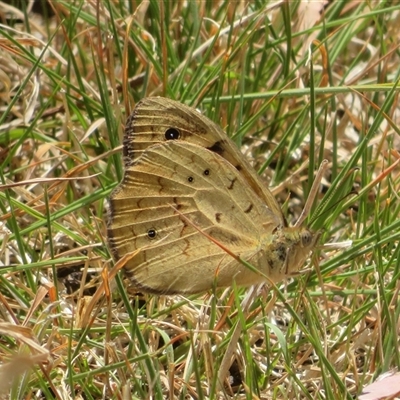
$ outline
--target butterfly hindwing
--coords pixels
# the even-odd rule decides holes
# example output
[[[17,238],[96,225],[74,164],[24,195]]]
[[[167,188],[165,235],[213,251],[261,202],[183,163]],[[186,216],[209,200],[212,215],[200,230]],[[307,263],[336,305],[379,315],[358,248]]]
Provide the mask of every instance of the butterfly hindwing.
[[[215,242],[218,242],[234,254],[245,259],[253,257],[259,250],[261,236],[271,232],[280,224],[279,220],[253,192],[251,188],[234,167],[219,155],[196,145],[171,141],[148,149],[126,171],[124,181],[112,196],[111,205],[112,222],[109,227],[109,241],[116,257],[120,258],[124,254],[140,249],[139,253],[129,261],[126,267],[138,286],[142,286],[148,291],[170,293],[182,292],[182,288],[186,287],[185,292],[198,292],[198,285],[183,283],[190,270],[195,268],[202,272],[202,276],[207,276],[203,285],[205,290],[211,287],[214,280],[221,286],[232,285],[232,276],[225,277],[224,268],[236,266],[238,273],[247,269]],[[257,274],[246,271],[247,276],[253,275],[250,281],[255,282],[262,280]],[[168,289],[165,288],[165,276],[169,277]]]

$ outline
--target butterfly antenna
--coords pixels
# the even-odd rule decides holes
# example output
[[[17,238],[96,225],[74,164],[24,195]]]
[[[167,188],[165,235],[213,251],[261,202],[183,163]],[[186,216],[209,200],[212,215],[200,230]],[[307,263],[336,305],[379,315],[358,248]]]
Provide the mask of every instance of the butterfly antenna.
[[[322,213],[320,214],[317,213],[318,217],[320,217],[324,215],[325,214],[330,214],[332,210],[334,210],[342,201],[350,196],[360,194],[356,191],[351,191],[345,195],[337,201],[330,207]],[[313,217],[312,222],[310,222],[310,226],[315,219]]]
[[[323,160],[318,170],[312,186],[308,197],[305,205],[301,214],[299,218],[296,222],[294,226],[297,227],[301,225],[307,217],[313,204],[319,190],[319,187],[323,176],[327,168],[328,164],[328,160]]]
[[[317,208],[315,214],[311,221],[309,222],[309,226],[311,226],[314,221],[318,218],[325,214],[336,207],[340,202],[352,195],[358,195],[358,191],[351,191],[345,195],[331,206],[329,209],[323,211],[322,213],[320,212],[323,206],[321,202]],[[344,178],[336,186],[332,192],[329,196],[330,197],[325,196],[323,200],[325,204],[332,198],[337,191],[340,186],[341,188],[341,183],[345,182],[349,175],[358,170],[357,166],[349,171],[348,171]]]

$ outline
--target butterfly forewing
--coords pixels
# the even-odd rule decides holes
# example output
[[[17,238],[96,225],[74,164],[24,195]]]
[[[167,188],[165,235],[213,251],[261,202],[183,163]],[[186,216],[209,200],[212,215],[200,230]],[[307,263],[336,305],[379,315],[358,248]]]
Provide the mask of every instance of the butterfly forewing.
[[[171,140],[177,140],[186,143],[196,144],[218,154],[232,164],[246,180],[253,190],[274,213],[286,225],[281,209],[276,200],[244,157],[235,144],[225,133],[221,128],[196,110],[176,101],[160,97],[150,97],[142,100],[138,103],[127,121],[124,142],[125,166],[132,165],[138,157],[150,147],[156,144],[164,143]]]

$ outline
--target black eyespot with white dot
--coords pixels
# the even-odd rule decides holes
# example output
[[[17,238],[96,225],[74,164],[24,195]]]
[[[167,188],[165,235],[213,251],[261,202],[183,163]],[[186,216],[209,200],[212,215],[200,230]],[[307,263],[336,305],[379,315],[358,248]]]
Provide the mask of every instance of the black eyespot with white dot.
[[[191,176],[190,175],[187,179],[189,183],[192,183],[194,180],[195,179]]]
[[[207,169],[205,170],[204,170],[203,174],[206,176],[210,175],[210,171],[211,170]]]
[[[157,235],[157,231],[154,229],[149,229],[147,233],[149,239],[154,239]]]
[[[180,132],[178,129],[171,127],[166,130],[164,135],[166,140],[176,140],[180,138]]]

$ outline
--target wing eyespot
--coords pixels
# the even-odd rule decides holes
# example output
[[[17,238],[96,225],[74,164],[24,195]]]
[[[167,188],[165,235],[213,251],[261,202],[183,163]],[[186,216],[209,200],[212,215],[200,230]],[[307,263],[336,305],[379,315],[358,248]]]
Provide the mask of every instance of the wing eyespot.
[[[210,175],[210,171],[211,170],[208,169],[204,170],[203,174],[206,176],[209,176]]]
[[[149,239],[153,239],[157,236],[157,232],[156,230],[152,228],[151,230],[150,228],[147,232],[148,237]]]
[[[189,176],[187,179],[189,183],[193,183],[194,179],[192,176]]]
[[[179,139],[181,135],[179,130],[175,128],[171,127],[166,130],[164,135],[166,140],[168,141],[171,140],[175,140]]]

